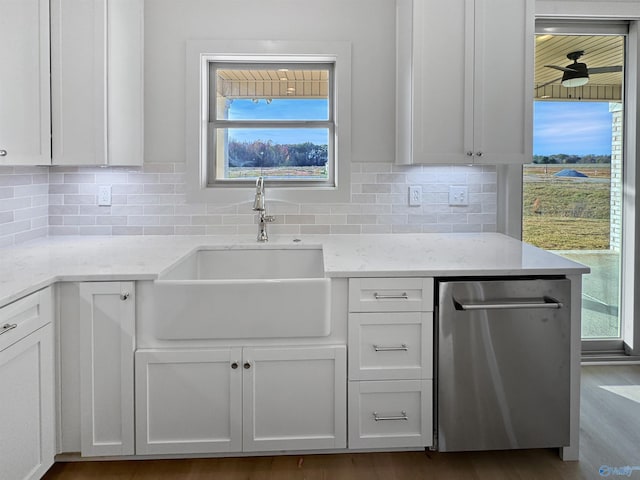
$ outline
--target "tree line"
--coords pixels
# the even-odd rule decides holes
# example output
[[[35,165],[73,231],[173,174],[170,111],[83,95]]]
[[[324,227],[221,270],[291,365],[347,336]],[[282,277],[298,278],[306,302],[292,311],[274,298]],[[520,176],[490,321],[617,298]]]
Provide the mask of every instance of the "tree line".
[[[533,163],[536,164],[611,164],[611,155],[599,155],[591,154],[585,155],[563,154],[554,154],[552,155],[533,155]]]
[[[328,145],[318,145],[308,142],[297,144],[275,144],[271,141],[264,141],[258,140],[251,142],[240,142],[231,140],[228,145],[229,167],[268,167],[289,166],[293,167],[308,166],[322,166],[327,164],[328,158]]]

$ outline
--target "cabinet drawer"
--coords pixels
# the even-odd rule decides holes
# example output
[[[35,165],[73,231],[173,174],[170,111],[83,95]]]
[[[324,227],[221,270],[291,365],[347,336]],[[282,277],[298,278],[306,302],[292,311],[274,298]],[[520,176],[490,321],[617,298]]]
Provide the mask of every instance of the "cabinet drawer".
[[[403,311],[433,311],[434,282],[432,278],[351,278],[349,282],[349,312],[380,312]]]
[[[51,321],[52,317],[52,287],[48,287],[16,301],[4,307],[0,308],[0,351],[23,338]]]
[[[430,446],[433,442],[432,415],[432,380],[401,380],[399,381],[373,381],[349,382],[349,449],[365,448],[412,447]]]
[[[349,313],[349,380],[382,380],[431,378],[433,358],[433,320],[431,312],[396,312],[392,313]]]

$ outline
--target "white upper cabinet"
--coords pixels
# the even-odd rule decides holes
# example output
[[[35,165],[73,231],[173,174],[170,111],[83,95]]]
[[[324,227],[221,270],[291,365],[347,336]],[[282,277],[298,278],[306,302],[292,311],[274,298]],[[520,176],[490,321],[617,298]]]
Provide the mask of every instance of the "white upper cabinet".
[[[51,163],[49,64],[49,0],[0,0],[0,165],[47,165]]]
[[[53,165],[143,165],[143,0],[51,0],[51,41]]]
[[[488,164],[517,164],[530,162],[532,154],[532,112],[533,90],[534,0],[397,0],[397,67],[396,164],[426,163],[459,164],[483,163]]]

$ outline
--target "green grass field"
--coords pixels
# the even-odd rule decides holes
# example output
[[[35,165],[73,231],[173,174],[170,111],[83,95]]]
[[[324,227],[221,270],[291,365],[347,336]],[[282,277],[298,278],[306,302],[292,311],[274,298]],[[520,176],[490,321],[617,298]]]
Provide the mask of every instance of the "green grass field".
[[[292,179],[299,178],[308,178],[320,180],[327,180],[327,170],[325,166],[300,166],[298,167],[263,167],[259,168],[245,167],[230,167],[228,171],[228,178],[255,178],[261,175],[266,178]]]
[[[556,178],[552,174],[566,166],[525,166],[523,188],[523,240],[545,249],[556,250],[600,250],[609,248],[610,200],[610,171],[608,166],[591,166],[575,169],[589,174],[589,178]]]

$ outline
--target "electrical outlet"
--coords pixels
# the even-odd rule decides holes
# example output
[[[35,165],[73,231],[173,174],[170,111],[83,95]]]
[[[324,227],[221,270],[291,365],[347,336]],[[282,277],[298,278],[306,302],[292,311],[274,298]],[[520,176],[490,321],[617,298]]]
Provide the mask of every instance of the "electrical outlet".
[[[422,187],[420,186],[409,186],[409,206],[420,206],[422,201]]]
[[[111,196],[111,185],[100,185],[98,188],[98,206],[111,206],[112,201]]]
[[[468,186],[449,186],[449,206],[464,206],[468,205]]]

